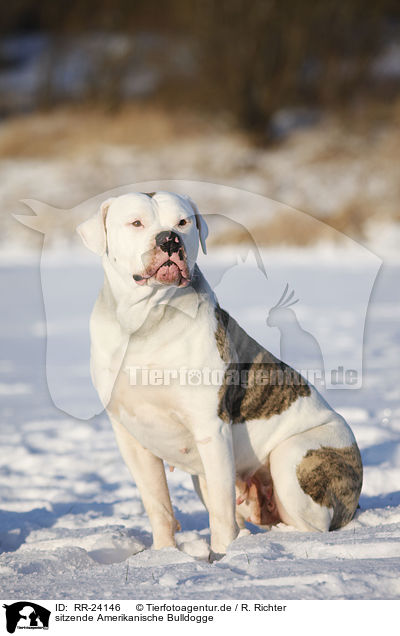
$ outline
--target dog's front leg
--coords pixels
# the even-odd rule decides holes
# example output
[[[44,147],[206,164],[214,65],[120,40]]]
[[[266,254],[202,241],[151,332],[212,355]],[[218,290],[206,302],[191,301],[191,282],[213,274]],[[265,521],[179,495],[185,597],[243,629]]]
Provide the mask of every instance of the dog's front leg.
[[[197,430],[202,432],[196,435],[196,443],[202,461],[207,487],[207,504],[209,513],[211,537],[211,551],[210,560],[221,558],[226,552],[227,547],[236,537],[239,531],[235,516],[235,467],[231,428],[229,424],[217,420],[211,423],[202,423]]]
[[[110,418],[112,422],[118,445],[122,456],[138,488],[147,514],[151,524],[153,535],[153,548],[158,549],[165,547],[175,546],[175,531],[179,526],[174,516],[167,483],[163,461],[145,448],[127,431],[125,427],[114,419]]]

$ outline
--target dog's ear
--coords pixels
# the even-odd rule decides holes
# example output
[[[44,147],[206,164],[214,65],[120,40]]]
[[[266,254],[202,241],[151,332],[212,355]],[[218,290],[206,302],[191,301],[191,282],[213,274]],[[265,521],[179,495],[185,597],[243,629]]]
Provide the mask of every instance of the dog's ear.
[[[185,199],[186,199],[190,205],[194,213],[196,224],[199,234],[199,238],[202,249],[204,254],[208,253],[206,252],[206,240],[208,236],[209,231],[208,230],[208,226],[202,215],[200,213],[197,206],[191,198],[185,195]]]
[[[106,228],[106,216],[110,205],[116,199],[113,196],[102,203],[98,211],[90,218],[86,221],[80,224],[76,229],[86,247],[95,253],[101,256],[105,253],[107,245]]]

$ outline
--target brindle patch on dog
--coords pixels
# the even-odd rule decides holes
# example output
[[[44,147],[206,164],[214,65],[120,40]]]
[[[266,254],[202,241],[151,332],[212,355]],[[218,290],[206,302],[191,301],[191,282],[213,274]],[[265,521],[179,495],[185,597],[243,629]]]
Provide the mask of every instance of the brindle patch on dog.
[[[297,477],[302,490],[312,498],[316,503],[334,510],[333,517],[329,529],[334,530],[346,525],[353,517],[356,510],[361,490],[363,471],[361,457],[358,447],[355,442],[352,446],[343,448],[322,447],[316,450],[309,450],[296,468]]]
[[[292,403],[302,396],[309,396],[311,392],[306,380],[297,372],[267,351],[247,334],[228,313],[217,305],[215,312],[217,324],[215,335],[217,346],[222,360],[228,363],[223,382],[219,391],[219,417],[234,424],[253,419],[267,418],[281,413],[289,408]]]

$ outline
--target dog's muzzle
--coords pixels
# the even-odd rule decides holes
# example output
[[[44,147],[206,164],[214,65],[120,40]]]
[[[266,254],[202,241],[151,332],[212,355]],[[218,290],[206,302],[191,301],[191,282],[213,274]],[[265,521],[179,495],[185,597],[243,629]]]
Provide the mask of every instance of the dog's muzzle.
[[[133,279],[140,285],[145,284],[150,278],[154,278],[157,282],[168,285],[187,286],[190,281],[189,273],[184,245],[180,237],[176,232],[167,230],[159,232],[155,238],[155,247],[151,254],[152,256],[150,262],[146,267],[144,274],[134,274]]]

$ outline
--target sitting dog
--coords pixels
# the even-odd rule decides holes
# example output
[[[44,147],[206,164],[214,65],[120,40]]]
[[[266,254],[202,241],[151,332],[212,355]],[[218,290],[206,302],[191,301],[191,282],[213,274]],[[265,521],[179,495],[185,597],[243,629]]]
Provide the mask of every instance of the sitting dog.
[[[190,473],[196,490],[209,512],[211,539],[210,561],[221,557],[247,521],[264,526],[285,522],[300,530],[323,531],[338,529],[351,520],[357,507],[362,481],[362,463],[355,439],[348,425],[305,379],[258,344],[219,305],[213,292],[196,264],[199,245],[206,251],[207,225],[190,197],[166,192],[128,194],[106,200],[97,214],[79,226],[78,231],[87,247],[102,257],[104,283],[91,316],[91,371],[94,384],[111,420],[121,453],[138,487],[152,527],[154,549],[174,545],[178,524],[174,516],[165,475],[164,461]],[[182,381],[181,371],[185,369],[208,370],[208,376],[199,382]]]

